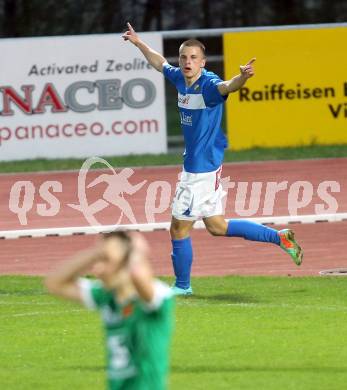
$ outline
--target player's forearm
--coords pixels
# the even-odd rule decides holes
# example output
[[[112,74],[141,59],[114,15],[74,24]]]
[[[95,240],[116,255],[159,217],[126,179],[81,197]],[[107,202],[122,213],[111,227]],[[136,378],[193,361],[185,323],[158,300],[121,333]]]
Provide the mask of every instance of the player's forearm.
[[[100,255],[98,251],[94,250],[95,251],[86,251],[82,252],[77,255],[70,261],[64,263],[56,270],[52,273],[47,276],[45,280],[46,287],[50,292],[54,294],[59,295],[65,290],[66,286],[76,282],[79,277],[86,273],[93,264],[99,259],[100,259]]]
[[[238,90],[246,83],[247,79],[248,78],[240,74],[231,79],[231,80],[224,81],[218,84],[218,89],[221,94],[224,95],[234,92]]]
[[[145,43],[140,40],[133,44],[143,53],[143,54],[151,66],[152,66],[157,70],[161,72],[162,71],[163,63],[167,61],[166,60],[161,54],[151,48]]]
[[[130,261],[130,275],[133,283],[137,291],[139,296],[143,301],[147,302],[151,302],[153,299],[154,293],[153,276],[147,260],[143,258],[143,255],[138,253],[132,253]]]

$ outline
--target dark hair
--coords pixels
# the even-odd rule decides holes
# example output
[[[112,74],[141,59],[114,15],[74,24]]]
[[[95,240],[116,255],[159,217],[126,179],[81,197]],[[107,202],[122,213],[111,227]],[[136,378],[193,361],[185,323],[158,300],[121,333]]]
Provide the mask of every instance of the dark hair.
[[[206,53],[205,45],[200,41],[196,39],[190,39],[185,41],[181,44],[180,49],[183,47],[198,47],[200,48],[202,52],[204,57],[205,57],[205,51]]]
[[[110,232],[102,233],[103,237],[105,240],[111,238],[117,238],[127,243],[130,243],[130,238],[127,232],[125,231],[112,231]]]

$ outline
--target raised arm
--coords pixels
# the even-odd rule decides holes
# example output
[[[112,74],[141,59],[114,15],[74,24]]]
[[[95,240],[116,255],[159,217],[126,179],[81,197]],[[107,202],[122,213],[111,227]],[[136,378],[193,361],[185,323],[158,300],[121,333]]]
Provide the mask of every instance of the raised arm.
[[[102,258],[102,252],[101,247],[98,247],[78,253],[73,259],[62,264],[58,269],[46,276],[45,280],[45,284],[49,292],[55,295],[75,302],[82,303],[82,297],[79,285],[78,284],[78,280],[84,273],[88,271],[91,266]]]
[[[248,79],[254,75],[254,71],[253,64],[254,63],[256,59],[252,58],[246,65],[242,66],[240,66],[240,74],[234,77],[230,80],[224,81],[218,84],[218,89],[221,94],[222,95],[226,95],[230,93],[234,92],[238,90],[245,84]]]
[[[153,301],[155,292],[153,275],[149,261],[149,247],[145,239],[138,233],[132,233],[131,237],[132,241],[132,249],[129,260],[130,264],[130,275],[134,285],[139,295],[144,302],[150,303]]]
[[[122,36],[125,41],[129,41],[137,47],[143,54],[151,66],[152,65],[158,71],[162,72],[163,64],[167,61],[162,55],[151,48],[145,43],[143,42],[133,28],[129,22],[127,25],[128,29]]]

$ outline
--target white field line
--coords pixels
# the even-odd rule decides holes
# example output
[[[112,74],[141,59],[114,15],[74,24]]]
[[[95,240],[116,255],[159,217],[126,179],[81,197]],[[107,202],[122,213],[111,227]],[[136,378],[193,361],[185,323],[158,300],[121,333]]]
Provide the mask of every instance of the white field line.
[[[53,305],[52,302],[48,302],[28,301],[11,302],[5,301],[0,301],[0,305],[2,306],[6,306],[23,305],[34,305],[47,306],[51,306]],[[11,297],[12,298],[11,294],[6,294],[6,295]]]
[[[312,310],[327,311],[340,311],[347,312],[347,306],[335,306],[313,305],[309,305],[287,304],[269,304],[247,303],[220,303],[194,302],[189,300],[189,299],[180,299],[176,301],[176,305],[188,306],[205,307],[211,306],[216,307],[229,307],[227,308],[238,307],[256,309],[260,308],[269,309],[296,309],[308,311]],[[212,296],[211,298],[207,298],[207,300],[212,300],[213,298]]]
[[[183,300],[179,299],[176,303],[180,306],[201,307],[229,307],[227,308],[237,307],[255,309],[297,309],[307,311],[317,310],[322,311],[343,312],[347,312],[347,307],[343,306],[306,305],[288,304],[269,304],[247,303],[217,303],[195,302],[189,299],[185,299]],[[81,312],[88,312],[84,307],[80,309],[75,309],[60,311],[43,311],[29,312],[0,315],[0,318],[24,317],[31,316],[58,315],[59,314]]]
[[[109,225],[87,226],[55,228],[32,229],[14,230],[0,231],[0,239],[16,239],[22,237],[36,237],[59,236],[84,235],[95,234],[113,231],[116,230],[135,230],[145,232],[163,230],[169,230],[170,226],[170,222],[162,222],[158,223],[131,224],[117,225]],[[248,220],[263,224],[284,225],[296,223],[310,224],[320,222],[338,222],[347,220],[347,213],[336,213],[334,214],[316,214],[308,215],[260,217],[250,218],[246,218]],[[205,227],[203,221],[197,221],[194,226],[195,229],[201,229]]]
[[[88,310],[81,308],[83,309],[76,309],[60,311],[44,311],[17,313],[12,314],[0,315],[0,318],[21,317],[32,316],[43,316],[48,314],[49,315],[53,315],[67,313],[87,311]]]

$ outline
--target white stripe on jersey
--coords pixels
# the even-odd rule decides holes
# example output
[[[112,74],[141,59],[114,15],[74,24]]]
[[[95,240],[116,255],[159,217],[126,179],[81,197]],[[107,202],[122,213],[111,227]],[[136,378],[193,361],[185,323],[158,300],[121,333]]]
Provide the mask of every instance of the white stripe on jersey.
[[[194,110],[199,109],[205,109],[206,107],[202,94],[187,94],[185,95],[178,93],[178,107],[183,108]]]
[[[80,290],[82,301],[85,307],[94,311],[97,307],[92,296],[91,289],[92,284],[91,281],[86,278],[79,278],[77,282],[80,289]]]
[[[167,285],[161,281],[155,278],[154,283],[154,293],[153,298],[151,302],[146,302],[142,301],[142,305],[145,310],[148,311],[155,311],[159,309],[165,299],[172,297],[173,294],[171,288]]]

